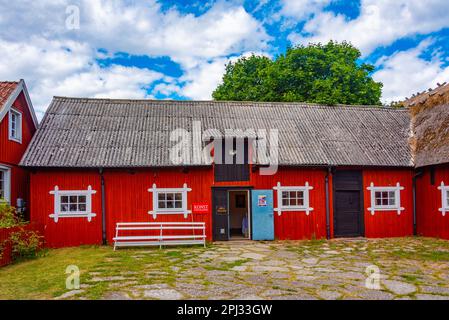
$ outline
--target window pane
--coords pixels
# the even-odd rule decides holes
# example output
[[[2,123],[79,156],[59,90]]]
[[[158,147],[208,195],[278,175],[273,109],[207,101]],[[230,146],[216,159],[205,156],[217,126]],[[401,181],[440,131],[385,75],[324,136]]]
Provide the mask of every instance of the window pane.
[[[394,191],[390,191],[389,194],[389,198],[393,198],[394,200],[395,196],[395,192]]]
[[[85,212],[86,210],[86,205],[84,204],[79,204],[78,209],[79,212]]]
[[[165,200],[165,193],[158,193],[158,200],[160,201],[161,200]]]
[[[284,199],[288,199],[289,197],[289,193],[284,191],[282,193],[282,198]]]
[[[383,199],[388,198],[388,192],[382,192],[381,195],[382,193],[382,197]]]
[[[70,203],[77,203],[77,198],[79,197],[75,196],[70,196]]]
[[[291,199],[290,200],[290,206],[297,206],[297,199],[295,198]]]
[[[162,209],[165,209],[166,208],[166,204],[165,201],[159,201],[158,203],[158,207]]]
[[[290,191],[289,196],[291,198],[296,198],[297,196],[295,191]]]
[[[182,201],[176,201],[175,204],[175,208],[182,208]]]
[[[79,196],[78,199],[78,203],[86,203],[86,196]]]
[[[375,201],[375,205],[377,206],[381,206],[382,204],[382,200],[378,198],[376,198]]]
[[[449,190],[447,191],[446,192],[446,204],[448,208],[449,206]]]
[[[75,204],[71,204],[69,205],[70,211],[71,212],[76,212],[77,210],[77,205]]]
[[[382,201],[382,205],[387,206],[388,206],[388,198],[383,198]]]
[[[283,199],[282,202],[283,207],[284,206],[288,206],[289,204],[289,200],[287,199]]]
[[[61,196],[61,203],[64,203],[65,204],[69,202],[68,198],[69,200],[69,197],[67,196]]]
[[[167,201],[173,201],[174,199],[174,194],[172,193],[167,193],[166,196]]]
[[[166,206],[167,204],[167,208],[171,209],[174,208],[174,201],[167,201]]]
[[[301,198],[299,200],[298,198],[297,205],[300,206],[304,206],[304,200],[305,199]]]
[[[67,212],[68,210],[69,209],[67,204],[61,204],[61,212]]]
[[[390,206],[394,206],[395,204],[395,198],[390,198],[389,200],[389,204]]]
[[[175,195],[175,199],[178,200],[182,200],[182,194],[180,193],[176,193]]]

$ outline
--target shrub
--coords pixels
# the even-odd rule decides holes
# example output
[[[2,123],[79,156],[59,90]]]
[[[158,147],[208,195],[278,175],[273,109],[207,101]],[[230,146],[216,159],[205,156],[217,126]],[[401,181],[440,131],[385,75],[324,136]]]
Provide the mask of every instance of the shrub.
[[[9,228],[17,226],[23,224],[23,222],[18,216],[14,207],[10,206],[9,204],[5,202],[0,200],[0,228]]]
[[[18,231],[11,234],[9,241],[11,241],[13,258],[14,260],[37,257],[39,253],[43,246],[43,237],[37,232],[22,229]]]

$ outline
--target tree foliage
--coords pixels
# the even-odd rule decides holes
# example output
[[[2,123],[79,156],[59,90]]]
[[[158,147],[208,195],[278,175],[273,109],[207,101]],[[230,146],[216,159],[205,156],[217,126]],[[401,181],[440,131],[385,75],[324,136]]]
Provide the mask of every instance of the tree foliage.
[[[326,44],[313,44],[288,48],[286,53],[277,57],[274,61],[266,57],[256,56],[245,57],[228,64],[222,82],[213,93],[213,98],[217,100],[287,102],[293,101],[325,104],[345,104],[380,105],[380,99],[383,85],[373,80],[371,76],[375,66],[359,63],[361,55],[359,50],[347,42],[339,43],[332,41]]]

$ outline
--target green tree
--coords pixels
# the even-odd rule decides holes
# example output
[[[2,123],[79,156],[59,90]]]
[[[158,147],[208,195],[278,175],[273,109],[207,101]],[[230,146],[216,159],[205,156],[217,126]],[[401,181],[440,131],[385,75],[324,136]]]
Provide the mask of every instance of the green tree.
[[[313,44],[288,48],[286,53],[278,57],[273,61],[266,57],[254,56],[247,58],[242,58],[226,66],[226,71],[223,77],[223,83],[219,85],[213,93],[213,99],[218,100],[255,101],[274,101],[289,102],[293,101],[326,104],[348,104],[381,105],[380,99],[382,91],[382,83],[375,82],[371,76],[374,69],[372,65],[358,63],[361,55],[359,50],[347,42],[339,43],[332,41],[326,44]]]

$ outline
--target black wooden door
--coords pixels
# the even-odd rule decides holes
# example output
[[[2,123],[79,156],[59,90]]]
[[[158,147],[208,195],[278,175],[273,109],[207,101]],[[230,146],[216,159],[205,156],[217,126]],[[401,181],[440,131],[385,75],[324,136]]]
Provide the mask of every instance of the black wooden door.
[[[213,189],[213,237],[214,241],[225,241],[229,240],[229,229],[228,225],[229,221],[228,216],[228,191],[225,189]]]
[[[363,206],[362,179],[362,175],[360,171],[337,171],[334,177],[334,233],[335,237],[356,237],[364,235]]]

